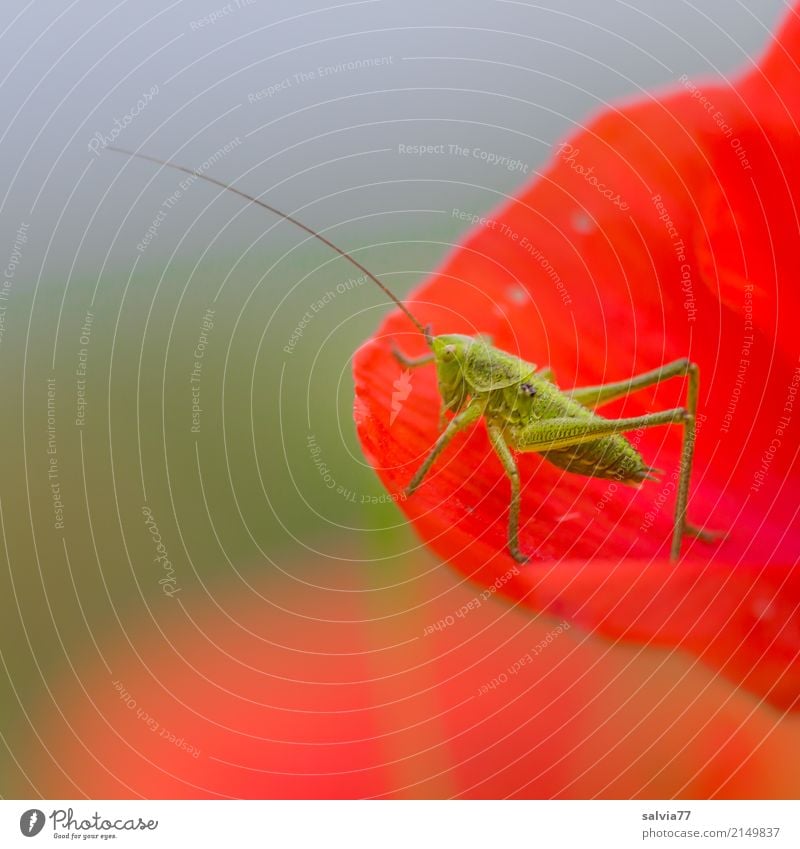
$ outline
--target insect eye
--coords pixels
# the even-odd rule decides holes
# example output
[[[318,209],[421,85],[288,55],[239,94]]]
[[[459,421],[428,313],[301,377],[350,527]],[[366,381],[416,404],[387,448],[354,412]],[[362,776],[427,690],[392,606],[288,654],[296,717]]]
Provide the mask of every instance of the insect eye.
[[[528,383],[522,383],[519,388],[519,392],[528,396],[533,397],[536,393],[536,388],[532,384]]]
[[[455,353],[455,346],[451,345],[446,345],[443,350],[443,355],[445,359],[450,360],[452,359]]]

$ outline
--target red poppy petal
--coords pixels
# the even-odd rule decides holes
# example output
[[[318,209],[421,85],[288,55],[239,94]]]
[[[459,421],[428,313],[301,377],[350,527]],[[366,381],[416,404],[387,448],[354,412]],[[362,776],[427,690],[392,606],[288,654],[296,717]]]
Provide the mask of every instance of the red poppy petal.
[[[764,56],[742,86],[744,92],[757,95],[760,112],[771,109],[780,115],[791,118],[797,116],[800,111],[800,63],[797,58],[800,54],[800,9],[796,5],[788,11],[785,19],[774,35]]]
[[[387,603],[371,597],[369,578],[351,585],[354,592],[335,592],[296,581],[257,563],[247,588],[228,575],[205,594],[187,594],[158,612],[158,630],[140,608],[122,611],[121,631],[102,642],[103,658],[70,645],[80,679],[65,665],[51,682],[53,699],[41,700],[32,716],[33,729],[15,740],[29,782],[43,797],[147,798],[347,798],[368,796],[505,798],[623,798],[796,797],[800,771],[769,767],[800,740],[800,725],[776,717],[681,657],[611,647],[549,617],[532,618],[482,602],[472,589],[420,564],[415,585],[425,603],[412,605],[399,617],[373,618]],[[702,629],[704,597],[687,582],[685,596]],[[297,575],[323,577],[329,570],[314,560],[299,564]],[[570,583],[586,595],[583,606],[606,603],[576,577]],[[543,571],[538,599],[547,606],[551,589]],[[335,609],[338,621],[316,620],[317,611]],[[431,626],[447,619],[455,624],[439,629]],[[580,623],[582,610],[570,611]]]
[[[589,563],[563,562],[541,574],[525,571],[535,607],[555,612],[606,636],[677,647],[694,653],[732,679],[782,709],[797,709],[800,698],[800,596],[795,589],[800,579],[800,567],[775,566],[741,563],[732,568],[726,563],[683,562],[678,568],[665,561],[642,563],[629,560]]]
[[[712,546],[687,541],[684,555],[699,562],[689,574],[658,561],[668,552],[680,435],[677,428],[648,429],[634,436],[646,461],[667,471],[663,482],[635,490],[562,472],[533,454],[519,457],[523,496],[523,546],[545,561],[560,561],[552,571],[553,597],[568,605],[570,570],[564,560],[585,559],[590,565],[574,568],[605,603],[585,609],[583,622],[638,641],[655,638],[686,646],[783,707],[793,703],[800,684],[786,618],[797,609],[797,582],[775,582],[800,548],[792,485],[798,485],[799,416],[792,416],[800,374],[791,334],[770,304],[794,303],[796,286],[790,274],[797,240],[792,183],[799,136],[772,107],[761,116],[736,87],[696,86],[686,79],[680,92],[606,113],[560,148],[548,170],[513,201],[488,218],[408,302],[415,315],[436,332],[490,333],[497,346],[540,364],[551,363],[562,388],[626,377],[687,355],[700,365],[703,384],[690,520],[728,531],[728,538]],[[509,487],[481,424],[452,444],[420,489],[400,505],[426,543],[466,574],[541,609],[544,600],[532,592],[537,559],[518,575],[505,547]],[[438,398],[432,370],[413,371],[401,401],[394,385],[403,371],[390,352],[390,338],[410,353],[422,352],[422,340],[405,317],[394,312],[355,357],[356,418],[363,447],[388,490],[399,496],[437,436]],[[671,381],[611,406],[607,415],[633,415],[681,404],[681,381]],[[624,603],[634,573],[666,586],[657,597],[675,625],[665,632],[652,613],[641,621],[641,598]],[[742,597],[773,599],[770,647],[761,662]],[[686,580],[726,599],[700,630],[682,599]],[[786,77],[786,62],[772,62],[777,46],[767,59],[767,80]],[[796,28],[788,29],[784,46],[797,45]],[[767,572],[738,563],[771,564]],[[618,607],[613,626],[600,624]],[[630,566],[625,557],[652,564]],[[754,162],[743,162],[743,144]]]
[[[701,274],[709,286],[718,288],[721,299],[736,310],[746,297],[753,303],[753,320],[773,335],[792,357],[797,349],[793,320],[800,303],[797,275],[796,247],[800,236],[800,169],[797,153],[800,142],[800,21],[796,10],[791,11],[760,64],[737,84],[738,109],[726,114],[721,129],[725,144],[717,145],[713,153],[712,167],[718,179],[702,187],[698,196],[705,229],[697,245]]]

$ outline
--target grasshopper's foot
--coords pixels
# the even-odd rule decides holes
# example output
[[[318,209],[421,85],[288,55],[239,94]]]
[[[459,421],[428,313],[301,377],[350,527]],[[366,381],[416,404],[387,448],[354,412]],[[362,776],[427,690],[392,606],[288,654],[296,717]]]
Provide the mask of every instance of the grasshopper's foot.
[[[531,559],[531,555],[524,554],[516,542],[509,542],[508,547],[509,552],[515,561],[521,564],[525,564]]]
[[[686,523],[684,534],[698,539],[706,543],[713,543],[724,539],[728,536],[728,532],[710,530]]]
[[[417,490],[420,485],[422,481],[422,476],[418,474],[414,476],[405,489],[405,494],[406,498],[410,497]]]

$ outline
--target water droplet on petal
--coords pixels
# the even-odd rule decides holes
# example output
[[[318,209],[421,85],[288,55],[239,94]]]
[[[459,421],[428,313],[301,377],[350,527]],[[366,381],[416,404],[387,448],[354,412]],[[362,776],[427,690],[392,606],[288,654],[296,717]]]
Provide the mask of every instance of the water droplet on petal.
[[[584,211],[575,211],[572,216],[572,225],[575,230],[580,233],[585,234],[591,233],[595,228],[595,223]]]
[[[525,289],[520,286],[517,285],[509,287],[507,291],[508,298],[513,302],[519,304],[525,303],[528,299],[528,295]]]
[[[753,603],[752,610],[758,620],[768,620],[774,616],[773,603],[771,599],[767,598],[756,598]]]

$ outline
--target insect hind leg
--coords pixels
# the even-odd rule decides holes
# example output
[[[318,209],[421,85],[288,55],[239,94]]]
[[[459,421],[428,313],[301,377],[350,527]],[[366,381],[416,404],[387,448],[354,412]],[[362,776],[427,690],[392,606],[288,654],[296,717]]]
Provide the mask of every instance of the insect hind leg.
[[[676,361],[673,368],[685,362],[684,370],[688,380],[687,400],[686,404],[688,415],[684,421],[684,437],[681,458],[679,485],[675,514],[675,523],[670,557],[674,561],[679,559],[682,539],[684,535],[696,538],[706,543],[713,543],[725,537],[724,532],[705,529],[688,523],[686,518],[690,481],[696,437],[696,415],[699,392],[699,368],[696,363],[685,361]]]
[[[591,409],[598,407],[631,393],[674,377],[689,375],[692,371],[697,372],[697,366],[685,357],[644,373],[625,380],[609,383],[577,388],[567,392],[569,396],[583,405]],[[694,416],[690,397],[687,401],[687,407]]]
[[[693,363],[688,363],[685,368],[688,379],[687,401],[686,405],[688,413],[683,422],[684,428],[684,434],[680,465],[679,487],[676,503],[673,534],[670,556],[674,562],[679,558],[683,537],[687,530],[686,514],[690,481],[696,437],[696,413],[699,390],[699,367]]]
[[[635,417],[613,420],[597,416],[587,420],[565,417],[540,420],[516,432],[515,444],[520,450],[542,452],[595,440],[599,437],[667,424],[683,424],[684,432],[671,552],[672,561],[679,559],[682,536],[687,532],[686,519],[686,509],[696,430],[694,413],[699,383],[696,367],[689,371],[690,382],[687,408],[677,408]]]
[[[708,543],[719,540],[725,533],[703,529],[686,522],[686,514],[690,478],[696,435],[696,414],[699,391],[699,367],[687,358],[683,358],[629,379],[608,384],[578,388],[567,394],[585,406],[592,409],[633,392],[674,377],[686,376],[688,380],[686,407],[688,415],[684,423],[684,438],[682,451],[678,494],[675,515],[675,525],[671,553],[672,560],[678,558],[683,535],[694,537]]]

